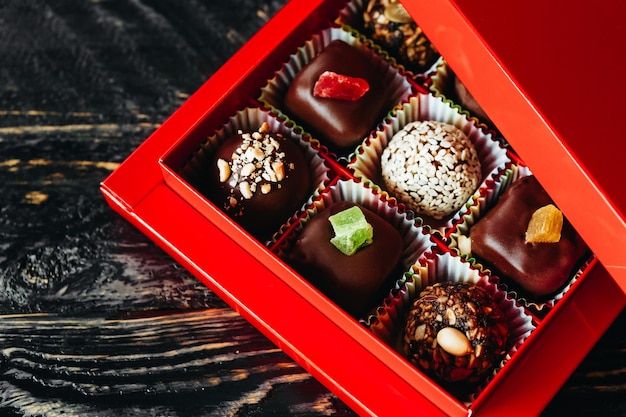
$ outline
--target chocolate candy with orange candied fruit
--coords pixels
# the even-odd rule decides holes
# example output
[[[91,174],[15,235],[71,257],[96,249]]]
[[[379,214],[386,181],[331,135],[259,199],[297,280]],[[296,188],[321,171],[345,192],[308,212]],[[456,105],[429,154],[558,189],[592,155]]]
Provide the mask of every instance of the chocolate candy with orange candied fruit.
[[[517,179],[500,197],[495,207],[491,208],[469,231],[471,254],[484,266],[488,268],[512,289],[525,298],[537,301],[552,296],[570,280],[575,270],[588,252],[587,246],[573,227],[554,205],[552,200],[533,175]],[[537,224],[539,217],[543,224]]]

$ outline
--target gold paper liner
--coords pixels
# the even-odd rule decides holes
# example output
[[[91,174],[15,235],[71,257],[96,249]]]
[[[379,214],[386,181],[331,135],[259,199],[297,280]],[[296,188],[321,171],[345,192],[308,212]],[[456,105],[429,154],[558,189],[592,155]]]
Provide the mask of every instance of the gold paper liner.
[[[479,114],[464,106],[457,94],[454,84],[456,76],[446,61],[442,59],[438,64],[430,78],[430,84],[427,89],[436,97],[441,97],[443,101],[449,102],[451,106],[456,107],[469,118],[473,118],[478,123],[486,130],[497,129],[492,120],[485,115]],[[502,141],[504,145],[509,145],[501,136],[497,138]]]

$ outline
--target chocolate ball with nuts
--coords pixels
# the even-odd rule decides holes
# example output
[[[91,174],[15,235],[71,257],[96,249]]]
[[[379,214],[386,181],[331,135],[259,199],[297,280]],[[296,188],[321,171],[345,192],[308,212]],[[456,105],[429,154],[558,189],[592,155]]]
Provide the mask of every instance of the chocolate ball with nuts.
[[[210,163],[210,171],[212,187],[211,200],[239,224],[253,234],[260,235],[274,232],[283,223],[302,205],[309,194],[312,180],[308,162],[302,149],[292,140],[278,133],[270,132],[266,122],[256,132],[239,131],[219,145]]]
[[[364,26],[365,33],[386,50],[401,64],[411,71],[418,73],[424,73],[434,65],[440,55],[400,2],[396,0],[370,0],[363,14]]]
[[[440,383],[454,383],[461,382],[474,383],[482,381],[502,359],[506,351],[506,344],[508,336],[508,325],[502,310],[485,289],[475,284],[454,282],[441,282],[425,288],[414,302],[408,314],[403,333],[403,349],[407,358],[422,371]]]

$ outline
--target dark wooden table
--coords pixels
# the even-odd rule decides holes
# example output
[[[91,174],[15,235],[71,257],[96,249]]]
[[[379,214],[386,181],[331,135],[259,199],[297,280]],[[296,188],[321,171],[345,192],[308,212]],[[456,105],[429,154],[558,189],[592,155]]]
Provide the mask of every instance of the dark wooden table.
[[[352,411],[182,268],[107,206],[99,191],[99,183],[284,4],[285,0],[2,0],[0,8],[0,416],[246,416],[251,415],[352,416]],[[626,416],[626,316],[622,314],[545,410],[545,416]]]

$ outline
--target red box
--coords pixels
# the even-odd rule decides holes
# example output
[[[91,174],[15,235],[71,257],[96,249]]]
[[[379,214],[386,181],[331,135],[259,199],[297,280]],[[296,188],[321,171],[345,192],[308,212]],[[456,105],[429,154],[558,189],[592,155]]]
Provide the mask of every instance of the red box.
[[[433,382],[290,269],[262,243],[236,225],[177,174],[175,168],[193,153],[199,143],[237,110],[250,104],[290,54],[335,18],[347,2],[338,0],[292,0],[101,184],[102,193],[113,208],[153,240],[357,412],[363,415],[414,415],[493,416],[539,413],[626,304],[626,261],[621,253],[626,244],[626,194],[622,193],[617,168],[626,148],[618,132],[621,98],[626,96],[626,86],[619,77],[624,70],[617,53],[625,38],[620,31],[623,6],[606,0],[594,5],[593,15],[582,5],[563,2],[474,2],[467,0],[404,0],[404,5],[474,95],[592,249],[596,257],[553,308],[536,318],[536,328],[515,354],[470,404],[458,400]],[[338,178],[350,178],[350,172],[331,159],[326,162]],[[285,314],[271,301],[279,299],[297,314]],[[254,281],[240,278],[253,275]],[[544,364],[553,366],[547,373]]]

